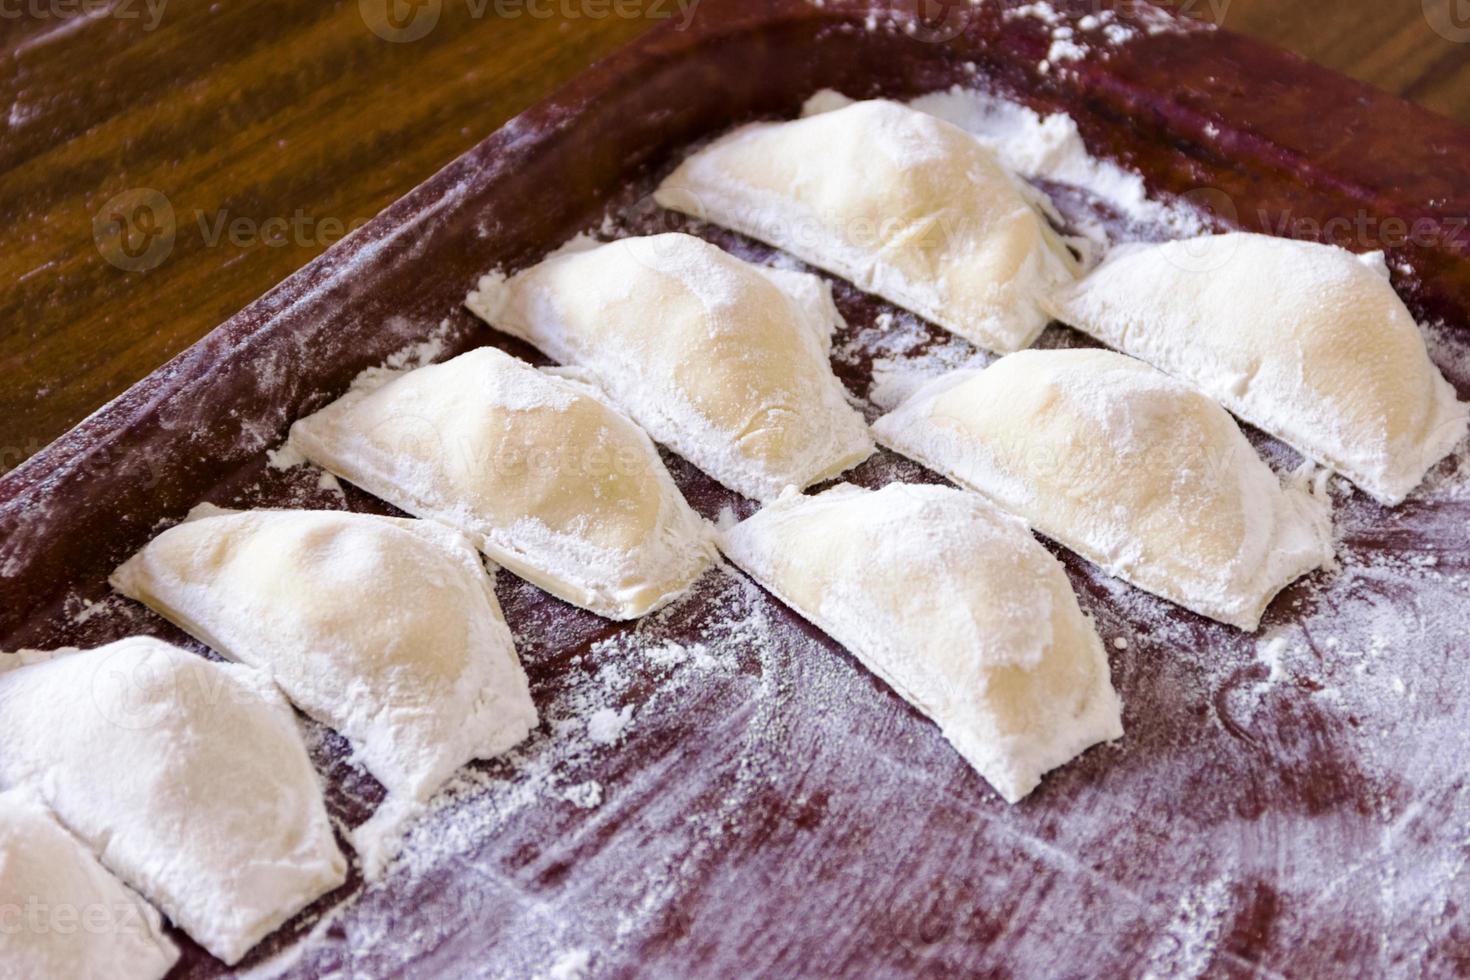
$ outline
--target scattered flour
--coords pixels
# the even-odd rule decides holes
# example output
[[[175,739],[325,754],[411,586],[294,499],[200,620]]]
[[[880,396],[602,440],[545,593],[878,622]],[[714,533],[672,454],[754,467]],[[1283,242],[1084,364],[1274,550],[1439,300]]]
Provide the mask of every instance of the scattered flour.
[[[586,949],[576,949],[567,951],[559,956],[545,975],[546,980],[581,980],[588,975],[592,962],[592,954]]]
[[[591,809],[601,805],[603,798],[603,787],[598,781],[588,780],[563,789],[557,795],[562,799],[582,809]]]
[[[1006,166],[1030,181],[1048,181],[1075,188],[1110,208],[1133,226],[1156,226],[1169,237],[1187,237],[1208,231],[1210,225],[1200,211],[1185,202],[1162,203],[1149,197],[1142,176],[1111,161],[1090,155],[1074,120],[1064,112],[1043,116],[1028,107],[978,89],[957,86],[916,98],[909,104],[969,131],[997,153]],[[1078,221],[1077,232],[1101,248],[1113,243],[1115,237],[1100,219]],[[1082,216],[1069,214],[1074,220]]]
[[[620,712],[610,708],[600,709],[592,714],[587,723],[587,735],[593,742],[603,745],[614,745],[621,741],[625,728],[630,724],[632,713],[632,706],[625,706]]]
[[[762,792],[785,797],[819,749],[788,744],[793,717],[821,716],[818,728],[864,764],[822,772],[820,783],[858,794],[900,782],[937,813],[958,807],[977,834],[959,847],[996,846],[1046,888],[1049,903],[1078,909],[1079,949],[1112,924],[1146,937],[1147,974],[1202,977],[1232,965],[1246,975],[1271,975],[1266,966],[1232,959],[1227,936],[1247,882],[1268,879],[1301,921],[1340,921],[1390,972],[1464,927],[1449,899],[1466,879],[1470,798],[1462,789],[1470,683],[1460,661],[1470,629],[1470,574],[1463,539],[1445,540],[1436,554],[1399,545],[1435,523],[1421,514],[1470,503],[1470,453],[1464,445],[1403,511],[1388,513],[1337,487],[1341,568],[1316,575],[1278,600],[1256,638],[1179,615],[1171,606],[1084,566],[1068,563],[1081,600],[1112,644],[1115,682],[1128,708],[1125,736],[1094,774],[1031,808],[998,808],[953,785],[952,753],[919,719],[891,711],[892,696],[729,568],[709,572],[686,597],[637,623],[612,627],[530,601],[531,587],[510,580],[500,589],[544,722],[530,739],[502,758],[466,767],[415,824],[382,885],[354,886],[296,924],[295,940],[247,974],[259,978],[289,974],[388,975],[431,961],[461,931],[498,950],[474,975],[573,978],[613,970],[688,899],[690,881],[714,888],[741,870],[733,861],[714,884],[699,875],[755,821],[776,814]],[[913,102],[978,134],[1025,178],[1079,188],[1154,235],[1179,238],[1209,226],[1190,206],[1149,201],[1139,175],[1089,155],[1070,117],[1041,114],[989,94],[955,88]],[[904,312],[889,310],[838,335],[833,362],[863,380],[869,418],[891,407],[929,377],[989,358]],[[1131,40],[1140,31],[1103,10],[1073,20],[1048,3],[1029,3],[1006,14],[1037,19],[1053,33],[1048,61],[1061,66]],[[307,721],[302,726],[338,807],[371,810],[337,735]],[[65,611],[74,628],[142,628],[148,614],[116,598],[72,598]],[[680,740],[694,729],[729,733],[718,773],[686,771]],[[1432,356],[1456,383],[1470,381],[1470,350],[1455,330],[1426,326]],[[387,359],[382,370],[401,371],[443,356],[450,322]],[[924,858],[923,827],[889,829],[915,848],[874,848],[873,875]],[[861,726],[876,716],[902,722],[904,756],[868,753]],[[1138,869],[1112,867],[1113,856],[1143,853],[1155,841],[1158,880],[1132,891]],[[1301,807],[1239,813],[1253,780]],[[904,461],[883,453],[861,472],[876,485],[912,472]],[[1070,217],[1082,232],[1104,246],[1129,233]],[[289,471],[304,462],[286,445],[267,454],[270,471]],[[992,905],[1027,912],[1013,883],[999,882]],[[1162,14],[1134,22],[1147,32],[1191,29]],[[804,268],[798,261],[745,245],[744,252],[779,267]],[[1011,934],[1007,942],[1068,943],[1067,934]],[[633,741],[657,753],[638,767],[623,765]],[[1124,813],[1115,804],[1146,798],[1177,802]],[[1051,778],[1064,783],[1092,765],[1087,757]],[[1312,935],[1283,917],[1279,928],[1305,944]],[[1300,788],[1325,777],[1324,800]],[[1073,342],[1053,327],[1041,346]],[[465,880],[446,906],[436,891]],[[721,527],[741,516],[729,505],[719,511]],[[604,230],[628,232],[610,212]],[[1053,812],[1075,796],[1082,810]],[[406,915],[419,902],[436,915]],[[312,476],[312,488],[342,490]],[[749,955],[780,946],[775,936]]]

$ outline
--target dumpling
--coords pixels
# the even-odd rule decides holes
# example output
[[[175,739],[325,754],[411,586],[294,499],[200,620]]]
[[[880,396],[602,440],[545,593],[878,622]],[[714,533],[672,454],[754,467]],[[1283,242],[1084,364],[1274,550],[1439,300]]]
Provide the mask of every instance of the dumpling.
[[[1108,664],[1096,629],[1080,609],[1060,563],[1043,549],[1020,521],[999,512],[976,495],[944,487],[892,484],[873,492],[845,484],[813,497],[790,493],[723,534],[722,548],[732,561],[805,618],[837,640],[898,693],[933,720],[958,752],[1008,801],[1014,803],[1033,790],[1044,773],[1067,762],[1093,744],[1122,736],[1120,703],[1110,683]]]
[[[526,678],[482,561],[465,535],[437,523],[330,511],[223,511],[205,506],[184,522],[162,533],[113,574],[112,585],[173,621],[227,658],[265,671],[299,709],[348,738],[366,769],[402,804],[427,799],[456,770],[473,759],[494,757],[523,741],[538,722]],[[379,843],[370,832],[357,843],[370,852]],[[367,853],[363,863],[374,867],[380,855]]]
[[[159,914],[104,869],[93,855],[58,824],[41,802],[28,791],[14,790],[0,794],[0,980],[161,980],[179,958],[177,947],[163,934]]]
[[[346,863],[334,840],[318,779],[309,762],[293,712],[267,677],[248,667],[215,663],[150,637],[133,637],[90,651],[60,651],[50,655],[0,654],[0,787],[29,786],[106,867],[156,906],[208,951],[227,964],[237,963],[254,945],[311,902],[345,882]]]
[[[569,602],[614,619],[634,619],[674,599],[711,565],[716,555],[710,527],[687,505],[646,434],[585,386],[537,370],[494,348],[479,348],[445,362],[402,373],[381,375],[292,426],[290,443],[307,458],[416,517],[435,519],[468,533],[489,557],[519,576]]]
[[[1103,342],[1200,387],[1240,418],[1281,439],[1306,456],[1341,473],[1383,504],[1399,504],[1467,433],[1467,410],[1430,360],[1415,320],[1391,286],[1382,253],[1358,255],[1336,247],[1253,234],[1233,233],[1186,241],[1123,248],[1061,300],[1060,317]]]
[[[871,455],[874,446],[862,417],[850,406],[828,360],[833,330],[843,324],[826,283],[811,275],[750,265],[695,236],[665,234],[565,250],[514,276],[487,275],[467,300],[468,307],[495,327],[531,343],[557,361],[585,370],[641,427],[724,485],[758,500],[774,499],[787,485],[806,486],[837,475]]]
[[[964,130],[931,115],[884,100],[871,100],[794,121],[745,125],[688,157],[662,184],[655,194],[658,204],[725,226],[778,247],[811,264],[830,271],[985,348],[1006,353],[1029,346],[1049,320],[1053,295],[1074,280],[1077,262],[1043,215],[1040,195],[1005,170],[991,152]]]
[[[1301,488],[1284,488],[1222,408],[1196,390],[1132,358],[1101,350],[1036,350],[1009,355],[983,370],[961,370],[930,382],[873,427],[881,442],[988,498],[1117,577],[1199,613],[1253,631],[1272,597],[1291,581],[1332,559],[1328,505]]]

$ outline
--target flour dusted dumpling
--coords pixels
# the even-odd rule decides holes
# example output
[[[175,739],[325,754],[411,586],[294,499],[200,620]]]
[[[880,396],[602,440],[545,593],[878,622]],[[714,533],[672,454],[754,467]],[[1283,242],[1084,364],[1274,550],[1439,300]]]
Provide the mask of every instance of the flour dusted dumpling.
[[[402,373],[382,372],[291,429],[291,442],[305,457],[417,517],[435,519],[468,533],[495,562],[560,598],[614,619],[633,619],[673,599],[710,566],[715,556],[710,527],[686,504],[646,434],[587,387],[537,370],[494,348],[480,348],[445,362]]]
[[[523,741],[538,722],[526,678],[481,559],[464,534],[434,522],[325,511],[222,511],[207,507],[159,536],[115,572],[111,582],[123,593],[143,602],[230,659],[264,670],[302,711],[346,736],[362,763],[399,804],[427,799],[454,771],[473,759],[494,757]]]
[[[555,360],[586,370],[641,427],[724,485],[758,500],[774,499],[787,485],[805,486],[835,476],[869,456],[874,448],[863,418],[848,404],[828,361],[832,331],[842,323],[826,284],[812,275],[749,265],[697,237],[665,234],[564,251],[510,278],[486,275],[466,303],[491,325],[533,344]]]
[[[1042,548],[1021,522],[998,511],[976,495],[945,487],[892,484],[873,492],[845,484],[811,498],[792,492],[723,534],[722,547],[733,562],[803,616],[849,649],[863,664],[935,722],[957,751],[1011,803],[1030,793],[1045,772],[1067,762],[1093,744],[1122,736],[1120,703],[1110,683],[1108,662],[1094,627],[1080,609],[1061,565]]]
[[[1040,196],[1007,171],[974,137],[948,122],[886,100],[872,100],[790,122],[747,124],[693,154],[657,189],[657,203],[763,240],[926,318],[983,347],[1004,352],[1028,347],[1049,320],[1052,295],[1074,280],[1076,261],[1041,211]]]
[[[1121,250],[1064,298],[1059,316],[1102,341],[1200,387],[1244,420],[1283,440],[1306,456],[1341,473],[1383,504],[1399,504],[1466,434],[1467,410],[1430,360],[1415,321],[1391,285],[1381,252],[1358,256],[1341,248],[1252,234],[1235,233]]]
[[[0,787],[28,787],[40,795],[62,823],[116,874],[216,957],[230,965],[297,912],[345,880],[346,863],[334,840],[317,776],[308,759],[293,712],[269,679],[249,667],[215,663],[150,637],[132,637],[94,650],[0,655]]]
[[[159,914],[108,872],[84,846],[70,835],[33,794],[22,789],[0,793],[0,980],[158,980],[170,971],[180,953],[163,932]]]
[[[1196,390],[1135,359],[1102,350],[1020,351],[982,370],[962,370],[930,382],[873,427],[881,442],[988,498],[1116,576],[1206,616],[1253,631],[1271,598],[1291,581],[1332,559],[1328,505],[1301,488],[1284,488],[1222,408]]]

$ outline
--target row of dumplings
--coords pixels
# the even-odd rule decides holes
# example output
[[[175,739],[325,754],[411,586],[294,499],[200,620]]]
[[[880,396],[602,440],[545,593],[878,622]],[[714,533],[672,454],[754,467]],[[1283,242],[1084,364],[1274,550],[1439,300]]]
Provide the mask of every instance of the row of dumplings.
[[[353,840],[369,877],[381,870],[403,825],[460,765],[516,746],[539,722],[491,582],[495,565],[603,617],[633,620],[673,600],[724,556],[833,638],[936,723],[959,752],[1010,802],[1027,795],[1046,771],[1123,732],[1103,646],[1056,560],[1033,537],[1031,527],[1129,583],[1216,620],[1251,631],[1277,591],[1332,558],[1330,514],[1323,498],[1269,470],[1226,410],[1261,427],[1390,504],[1401,500],[1465,434],[1467,413],[1435,368],[1379,257],[1245,234],[1119,250],[1079,283],[1080,263],[1048,222],[1048,205],[959,128],[889,101],[848,104],[798,121],[749,125],[695,153],[662,184],[657,200],[778,246],[1007,357],[933,380],[869,429],[830,368],[830,346],[842,320],[823,279],[750,264],[687,234],[573,243],[516,276],[486,275],[466,303],[492,326],[534,345],[562,366],[539,370],[491,347],[410,371],[370,371],[343,397],[293,425],[290,442],[306,458],[411,515],[407,520],[333,512],[198,509],[115,571],[112,581],[232,662],[219,664],[142,637],[95,651],[0,656],[0,785],[36,794],[0,814],[0,843],[17,820],[44,841],[71,834],[79,884],[117,890],[93,857],[227,964],[344,878],[346,868],[287,702],[343,735],[389,796]],[[691,509],[661,462],[655,440],[764,509],[720,531]],[[876,440],[958,484],[798,492],[841,475],[873,453]],[[1025,349],[1054,315],[1121,351]],[[172,949],[145,912],[148,937],[118,976],[158,976]]]

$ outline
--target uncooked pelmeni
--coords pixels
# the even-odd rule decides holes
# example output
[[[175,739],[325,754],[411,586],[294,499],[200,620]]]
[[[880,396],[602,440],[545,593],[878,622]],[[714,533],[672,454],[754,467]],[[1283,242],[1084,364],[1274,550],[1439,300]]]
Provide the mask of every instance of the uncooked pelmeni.
[[[716,556],[711,528],[687,505],[647,435],[587,386],[537,370],[497,349],[483,348],[411,372],[375,372],[337,401],[292,426],[291,443],[303,456],[417,517],[435,519],[466,532],[495,562],[560,598],[614,619],[634,619],[675,598],[712,564]]]
[[[434,522],[327,511],[222,511],[204,506],[183,523],[161,534],[113,574],[112,585],[162,614],[229,659],[266,671],[296,707],[345,736],[366,769],[385,787],[396,805],[426,800],[456,770],[473,759],[492,758],[524,740],[538,722],[527,682],[486,570],[471,542],[460,532]],[[382,866],[371,835],[356,840],[370,869]]]
[[[27,787],[37,792],[65,826],[97,855],[103,864],[221,961],[231,965],[299,910],[345,881],[346,863],[334,839],[316,773],[312,769],[292,710],[266,675],[248,667],[213,662],[150,637],[132,637],[94,650],[0,655],[0,787]]]
[[[747,124],[691,155],[655,192],[658,203],[763,240],[926,318],[983,347],[1004,353],[1029,346],[1051,317],[1052,296],[1073,281],[1077,262],[1045,218],[1041,196],[1007,171],[974,137],[948,122],[887,100],[863,101],[796,121]]]
[[[1009,355],[983,370],[962,370],[930,382],[873,427],[881,442],[986,497],[1117,577],[1199,613],[1246,630],[1255,630],[1270,599],[1292,580],[1332,560],[1331,530],[1328,503],[1297,486],[1283,487],[1222,407],[1193,388],[1133,358],[1102,350],[1036,350]]]
[[[788,485],[806,486],[835,476],[871,455],[874,446],[862,417],[849,405],[828,361],[833,331],[842,324],[826,283],[812,275],[750,265],[695,236],[665,234],[565,250],[508,279],[495,273],[482,279],[466,305],[492,325],[531,343],[557,361],[583,369],[657,441],[672,448],[721,483],[754,499],[772,500]]]
[[[85,847],[60,826],[38,798],[25,789],[0,793],[0,980],[160,980],[180,956],[175,945],[163,934],[160,915],[107,871]]]
[[[1420,483],[1429,468],[1449,453],[1467,432],[1467,409],[1431,361],[1413,317],[1392,287],[1382,253],[1358,255],[1336,247],[1251,234],[1233,233],[1191,240],[1122,248],[1063,299],[1058,315],[1101,341],[1195,384],[1244,420],[1283,440],[1306,456],[1341,473],[1383,504],[1398,504]]]
[[[1081,612],[1060,563],[1045,551],[1021,522],[997,510],[977,495],[945,487],[893,484],[871,492],[845,484],[811,498],[792,492],[723,534],[722,547],[733,562],[803,616],[845,646],[868,668],[935,722],[954,747],[1007,800],[1014,803],[1033,790],[1044,773],[1067,762],[1093,744],[1122,736],[1120,703],[1110,683],[1108,662],[1092,622]]]

